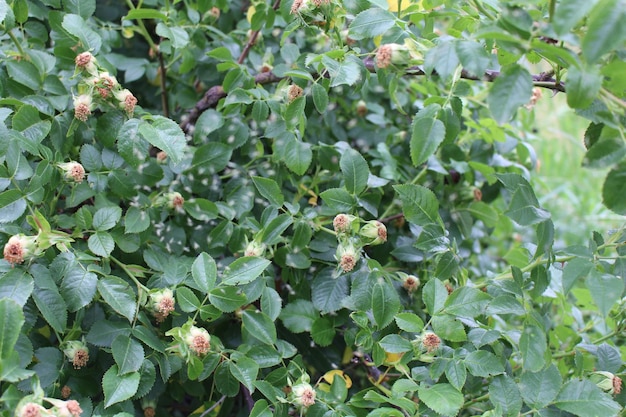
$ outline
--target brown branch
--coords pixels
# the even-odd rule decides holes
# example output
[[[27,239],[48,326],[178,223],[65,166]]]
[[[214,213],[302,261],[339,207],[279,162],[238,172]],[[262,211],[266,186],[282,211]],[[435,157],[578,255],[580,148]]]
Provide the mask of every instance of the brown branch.
[[[158,52],[158,55],[160,74],[161,98],[164,116],[168,118],[170,117],[169,112],[169,105],[167,88],[166,81],[166,67],[164,63],[163,54],[160,52]]]
[[[242,64],[249,53],[250,50],[255,43],[261,31],[260,30],[256,30],[251,33],[249,38],[237,61],[238,64]],[[281,0],[275,0],[275,1],[272,7],[274,11],[279,9]]]
[[[214,86],[206,91],[202,99],[190,110],[185,118],[181,121],[180,126],[185,133],[189,133],[192,128],[201,114],[206,110],[217,106],[219,100],[227,96],[222,86]],[[553,78],[551,73],[542,73],[532,75],[534,86],[552,90],[558,92],[565,92],[565,84],[562,82],[558,82]],[[469,80],[492,82],[501,75],[499,71],[488,70],[481,76],[476,76],[463,69],[461,73],[461,78]],[[268,84],[277,82],[283,79],[270,72],[257,74],[254,79],[256,84]],[[405,71],[405,75],[410,76],[427,76],[426,72],[420,66],[414,66],[409,68]],[[375,73],[377,69],[373,58],[368,57],[363,60],[364,67],[371,73]],[[437,75],[435,71],[432,75]]]

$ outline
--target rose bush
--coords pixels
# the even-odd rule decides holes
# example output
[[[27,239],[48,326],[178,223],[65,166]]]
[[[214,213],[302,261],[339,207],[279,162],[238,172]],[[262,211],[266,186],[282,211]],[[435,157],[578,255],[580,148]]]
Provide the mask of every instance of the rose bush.
[[[535,103],[553,94],[566,94],[568,105],[590,124],[584,136],[586,168],[610,168],[602,190],[604,205],[620,215],[626,214],[625,72],[625,0],[518,1],[384,0],[185,1],[0,0],[0,240],[5,258],[0,263],[0,413],[4,416],[369,416],[615,416],[623,414],[626,396],[620,389],[624,369],[626,237],[625,229],[596,231],[584,246],[557,247],[552,213],[542,208],[533,189]]]

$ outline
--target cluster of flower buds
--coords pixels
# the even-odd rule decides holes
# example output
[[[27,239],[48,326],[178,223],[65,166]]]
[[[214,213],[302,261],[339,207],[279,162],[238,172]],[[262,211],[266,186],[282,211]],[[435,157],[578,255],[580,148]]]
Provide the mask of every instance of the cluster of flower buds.
[[[65,401],[52,398],[44,398],[48,403],[52,404],[52,408],[46,408],[38,402],[33,401],[27,402],[20,406],[16,411],[16,416],[21,417],[80,417],[83,411],[81,408],[79,403],[75,400],[69,400]]]
[[[175,310],[175,303],[174,294],[172,290],[168,288],[164,288],[162,289],[155,289],[150,291],[149,295],[148,308],[156,319],[158,323],[162,323],[169,315],[169,314]]]
[[[100,68],[95,57],[89,52],[83,52],[75,57],[76,72],[84,77],[78,86],[79,95],[75,96],[73,101],[75,118],[83,122],[87,121],[97,103],[112,105],[113,107],[123,109],[129,117],[133,116],[137,100],[129,90],[123,89],[115,77]]]
[[[189,360],[192,356],[201,357],[205,356],[211,349],[211,337],[207,330],[203,328],[197,327],[193,324],[193,320],[190,319],[180,327],[176,327],[166,332],[166,335],[174,338],[174,342],[167,350],[179,353],[184,359]]]
[[[85,367],[89,360],[89,351],[87,346],[84,340],[71,340],[63,343],[61,347],[66,357],[73,365],[75,369],[79,369]]]
[[[353,270],[357,264],[361,256],[362,248],[366,246],[378,245],[386,242],[387,238],[387,230],[384,224],[376,220],[366,221],[361,227],[361,221],[358,217],[351,215],[342,213],[335,216],[333,220],[333,225],[338,241],[338,245],[335,256],[339,264],[339,268],[344,272],[349,272]]]
[[[622,385],[622,379],[610,372],[606,371],[597,371],[591,373],[589,379],[594,383],[601,389],[606,392],[617,395],[621,393]]]

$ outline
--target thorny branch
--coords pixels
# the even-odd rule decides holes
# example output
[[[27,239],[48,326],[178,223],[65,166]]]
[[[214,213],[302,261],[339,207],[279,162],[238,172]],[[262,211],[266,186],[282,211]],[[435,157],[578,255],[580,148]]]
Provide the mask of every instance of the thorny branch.
[[[180,124],[183,131],[188,134],[201,114],[206,110],[217,106],[219,100],[227,96],[222,86],[214,86],[206,91],[202,99],[189,111],[187,115]],[[554,79],[551,73],[532,74],[533,82],[535,86],[559,92],[565,92],[565,84]],[[474,75],[463,69],[460,78],[470,80],[492,82],[496,80],[501,73],[498,71],[488,70],[481,76]],[[266,84],[278,82],[283,79],[270,72],[257,74],[254,79],[256,84]],[[428,75],[420,66],[413,66],[406,70],[405,75],[410,76],[424,76]],[[376,73],[376,66],[373,57],[368,57],[363,60],[364,67],[371,73]],[[323,76],[329,77],[328,73]],[[246,47],[242,55],[246,52]],[[438,75],[434,72],[432,75]]]

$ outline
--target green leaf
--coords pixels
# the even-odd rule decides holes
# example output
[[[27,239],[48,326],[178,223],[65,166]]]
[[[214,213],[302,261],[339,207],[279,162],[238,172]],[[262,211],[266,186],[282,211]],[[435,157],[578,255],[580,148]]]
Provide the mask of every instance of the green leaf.
[[[623,409],[622,407],[612,399],[610,395],[601,391],[595,384],[587,380],[574,380],[567,382],[556,399],[555,403],[556,407],[580,417],[614,416]]]
[[[414,313],[405,312],[403,313],[398,313],[395,317],[396,325],[402,330],[409,332],[417,333],[421,333],[424,329],[424,323],[422,319]]]
[[[35,91],[40,89],[42,82],[42,77],[38,70],[31,62],[25,61],[14,61],[10,60],[5,63],[9,75],[11,79]]]
[[[98,347],[110,347],[117,336],[123,335],[128,337],[131,333],[131,329],[129,323],[122,321],[113,321],[101,320],[95,322],[90,329],[86,337],[86,341]]]
[[[139,133],[139,128],[141,123],[139,119],[130,119],[123,124],[120,129],[117,138],[117,148],[120,155],[130,165],[136,169],[149,157],[149,144]]]
[[[401,306],[400,300],[398,294],[392,285],[383,280],[379,280],[373,286],[371,294],[371,307],[373,314],[374,320],[379,329],[381,329],[387,326],[393,321],[395,314],[397,314]]]
[[[615,168],[610,170],[604,182],[602,191],[603,203],[607,208],[620,215],[626,215],[626,163],[622,163]]]
[[[186,287],[181,286],[176,289],[176,299],[177,303],[182,311],[188,313],[195,312],[201,305],[200,301],[193,291]]]
[[[255,360],[242,356],[235,361],[230,363],[230,370],[233,376],[247,388],[252,394],[255,390],[254,383],[257,377],[259,372],[259,367]]]
[[[405,217],[408,221],[417,225],[422,226],[433,224],[441,225],[442,222],[438,212],[439,206],[437,198],[433,192],[427,188],[419,185],[406,184],[395,185],[394,188],[400,197],[403,206],[403,210]]]
[[[550,213],[540,207],[539,203],[531,186],[525,178],[518,174],[497,174],[498,180],[503,183],[512,194],[511,200],[509,204],[509,208],[505,214],[520,225],[525,226],[536,224],[544,221],[550,218]]]
[[[225,144],[217,142],[211,142],[198,148],[195,152],[192,161],[192,168],[197,169],[202,175],[213,174],[222,170],[225,168],[232,155],[232,149]]]
[[[624,290],[624,282],[622,278],[614,275],[604,274],[593,268],[586,280],[586,285],[589,290],[594,301],[602,315],[606,317],[615,303],[619,301]]]
[[[152,124],[145,121],[139,125],[139,133],[151,144],[161,150],[165,151],[168,157],[173,163],[178,164],[182,160],[186,146],[185,134],[175,122],[162,116],[152,116]]]
[[[88,271],[83,267],[78,265],[74,265],[67,271],[61,284],[60,291],[68,306],[69,312],[74,312],[82,308],[91,302],[96,292],[98,279],[94,273]]]
[[[455,43],[456,49],[456,53],[464,69],[475,76],[480,76],[483,74],[490,63],[490,58],[484,46],[478,42],[468,41],[459,41]]]
[[[606,127],[604,127],[600,136],[589,148],[583,160],[583,165],[589,168],[604,169],[612,165],[621,161],[626,155],[626,147],[619,131]]]
[[[35,286],[32,295],[34,301],[43,317],[57,333],[64,334],[68,316],[67,311],[67,306],[59,291],[59,290],[49,271],[41,265],[36,264],[31,267],[31,272],[38,277],[34,282]]]
[[[111,253],[115,247],[115,243],[113,237],[107,232],[97,232],[90,236],[87,243],[89,248],[95,255],[103,257],[109,257]]]
[[[603,77],[598,67],[593,67],[583,68],[573,67],[568,70],[566,82],[566,92],[567,102],[570,107],[580,109],[585,108],[590,106],[598,95],[602,85]]]
[[[317,318],[313,323],[311,330],[311,337],[314,343],[318,345],[323,347],[330,346],[332,343],[336,334],[336,331],[334,327],[333,321],[330,317],[326,316]]]
[[[594,7],[598,0],[569,0],[558,3],[554,14],[552,23],[555,31],[559,36],[564,36],[580,22]]]
[[[402,353],[407,352],[412,350],[412,345],[410,341],[403,337],[399,335],[395,334],[391,334],[384,337],[379,342],[380,346],[388,353]]]
[[[481,201],[472,201],[469,205],[467,210],[472,216],[478,220],[480,220],[488,227],[495,227],[500,217],[498,211],[493,207]]]
[[[0,193],[0,224],[14,221],[21,217],[27,207],[27,204],[20,191],[16,189],[11,189]]]
[[[118,313],[132,322],[136,313],[136,304],[135,295],[132,289],[126,281],[118,277],[109,275],[99,279],[97,285],[98,290],[104,301]]]
[[[105,398],[105,407],[109,407],[114,404],[124,401],[134,396],[138,389],[140,380],[140,376],[139,372],[135,372],[123,375],[119,374],[118,365],[114,364],[107,371],[103,376],[102,387]]]
[[[521,395],[517,385],[513,380],[513,379],[506,375],[500,375],[495,377],[489,386],[489,400],[496,406],[500,406],[504,415],[511,416],[517,416],[521,410],[523,404]]]
[[[463,325],[460,321],[449,315],[438,314],[433,317],[432,322],[433,331],[442,339],[452,342],[461,342],[466,340],[467,336]]]
[[[158,352],[165,353],[165,344],[154,331],[150,328],[142,325],[137,325],[139,326],[134,327],[132,331],[133,336],[142,341],[146,345]]]
[[[142,8],[140,9],[135,9],[129,10],[127,14],[122,18],[125,20],[136,20],[149,19],[162,20],[167,21],[167,16],[159,11],[152,9]],[[77,0],[75,1],[81,1]]]
[[[255,402],[253,407],[250,413],[249,417],[273,417],[273,412],[266,400],[262,399]]]
[[[191,270],[192,277],[197,286],[202,292],[207,293],[215,287],[217,276],[217,267],[215,262],[211,256],[204,252],[203,252],[197,256],[192,265]]]
[[[464,361],[469,372],[473,375],[479,377],[485,377],[497,375],[504,373],[504,367],[498,357],[492,353],[484,350],[478,350],[468,354]]]
[[[130,206],[125,215],[124,223],[125,229],[125,234],[131,234],[140,233],[146,230],[150,225],[151,220],[149,215],[147,211],[142,210],[134,206]]]
[[[525,402],[535,408],[540,409],[545,407],[554,401],[561,389],[562,382],[562,378],[558,370],[554,364],[536,373],[530,372],[525,372],[521,375],[519,385],[521,394]]]
[[[284,162],[289,170],[298,175],[304,175],[311,163],[313,156],[310,143],[300,141],[292,137],[286,145],[286,149],[284,151]]]
[[[375,37],[383,34],[393,27],[395,23],[395,16],[391,13],[385,10],[378,8],[370,8],[358,14],[349,26],[349,31],[348,35],[351,39],[358,40]]]
[[[6,298],[0,298],[0,359],[9,358],[10,354],[14,351],[21,329],[25,322],[25,318],[20,305],[12,299]]]
[[[508,122],[512,117],[520,106],[527,104],[532,94],[533,82],[530,73],[524,68],[516,63],[509,66],[502,69],[503,70],[493,83],[488,95],[487,102],[489,108],[495,120],[500,124]]]
[[[280,316],[279,316],[285,327],[290,331],[294,333],[300,333],[308,331],[311,331],[313,323],[319,316],[319,315],[312,302],[304,299],[298,299],[288,303],[282,310]]]
[[[446,300],[444,306],[444,311],[449,314],[468,318],[472,318],[483,314],[492,297],[488,294],[476,288],[465,286],[454,291]]]
[[[412,125],[412,132],[410,142],[410,147],[411,159],[414,166],[418,166],[426,162],[431,155],[433,155],[439,146],[443,141],[445,137],[445,125],[441,121],[434,118],[426,118],[420,117],[420,111],[415,118]]]
[[[63,0],[63,7],[65,11],[71,13],[79,15],[84,19],[88,19],[90,17],[95,13],[96,7],[96,0]]]
[[[418,391],[418,395],[421,401],[423,401],[426,406],[437,413],[446,416],[455,416],[463,405],[464,401],[463,395],[451,385],[446,383],[440,383],[429,387],[421,385]]]
[[[111,350],[114,360],[118,367],[119,376],[138,371],[143,363],[145,354],[142,345],[134,339],[127,336],[121,335],[115,338],[111,346]]]
[[[333,188],[323,191],[320,195],[321,199],[322,197],[323,202],[338,213],[345,212],[350,212],[356,203],[355,198],[346,190],[342,188]]]
[[[261,241],[265,244],[270,245],[274,245],[280,242],[282,233],[290,226],[293,224],[293,217],[286,213],[284,213],[279,215],[270,222],[263,230],[260,237]]]
[[[102,39],[96,32],[91,29],[89,24],[80,16],[76,14],[66,14],[63,18],[62,27],[69,33],[77,38],[81,42],[84,49],[91,51],[94,55],[99,52],[102,44]]]
[[[266,178],[255,176],[251,176],[252,180],[255,186],[261,195],[262,196],[269,201],[271,205],[278,208],[282,206],[284,202],[284,197],[278,184],[276,181],[270,178]]]
[[[343,308],[342,302],[349,294],[349,277],[346,275],[342,275],[336,278],[330,273],[319,273],[314,279],[311,285],[312,294],[311,299],[315,308],[324,314],[329,313],[333,313]]]
[[[491,300],[484,314],[490,315],[511,314],[521,316],[526,314],[526,310],[522,304],[512,295],[504,294],[496,297]]]
[[[264,287],[261,297],[261,309],[272,321],[276,321],[280,314],[282,310],[282,299],[276,290],[270,287]]]
[[[582,258],[575,258],[567,262],[563,271],[563,279],[562,277],[563,288],[566,294],[571,290],[579,279],[584,279],[588,275],[592,268],[594,268],[594,264],[590,260]]]
[[[367,163],[361,154],[357,151],[351,148],[345,150],[340,159],[340,168],[344,176],[345,186],[348,191],[354,195],[357,195],[364,191],[367,186],[367,183],[369,175],[369,168]]]
[[[623,44],[626,39],[626,27],[623,23],[626,19],[626,1],[622,0],[600,0],[600,2],[592,9],[587,22],[587,31],[582,40],[582,54],[586,61],[590,63],[596,62],[605,54],[619,47]]]
[[[220,287],[212,289],[209,294],[209,301],[217,308],[221,311],[227,313],[233,312],[243,305],[248,301],[246,295],[242,293],[239,288],[230,286],[232,287]]]
[[[536,372],[542,369],[545,364],[545,354],[547,347],[546,333],[537,326],[526,324],[520,337],[519,346],[523,361],[523,370],[531,372]]]
[[[158,35],[171,41],[173,47],[177,49],[181,49],[186,47],[189,42],[189,36],[187,32],[182,27],[172,26],[168,26],[163,22],[159,22],[157,25],[155,30]]]
[[[225,268],[222,278],[222,284],[232,286],[246,284],[253,281],[262,274],[265,269],[269,266],[271,262],[265,258],[247,256],[247,257],[238,258]]]
[[[0,298],[6,298],[11,299],[16,302],[21,306],[24,306],[30,297],[34,287],[34,280],[31,275],[20,269],[10,269],[9,271],[0,275]]]
[[[448,296],[448,292],[444,283],[440,280],[432,277],[424,286],[422,293],[422,298],[430,315],[434,315],[443,309]]]
[[[110,229],[114,227],[118,223],[121,218],[122,212],[121,208],[117,207],[106,207],[100,209],[94,214],[92,224],[95,230],[100,231],[105,231]]]
[[[431,74],[434,70],[446,83],[450,79],[456,70],[459,64],[459,58],[457,55],[454,42],[449,41],[442,37],[440,37],[436,46],[428,50],[425,56],[424,63],[424,67],[427,73]]]
[[[451,360],[446,367],[445,372],[446,377],[451,385],[458,390],[461,390],[465,383],[467,378],[467,370],[465,365],[462,360]]]
[[[328,105],[329,100],[327,91],[325,87],[318,83],[314,83],[311,88],[312,95],[314,104],[316,109],[320,113],[324,113]]]
[[[258,311],[245,310],[242,315],[242,322],[248,332],[254,337],[265,344],[272,345],[276,343],[277,336],[274,322],[265,313]]]

